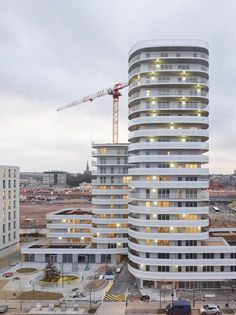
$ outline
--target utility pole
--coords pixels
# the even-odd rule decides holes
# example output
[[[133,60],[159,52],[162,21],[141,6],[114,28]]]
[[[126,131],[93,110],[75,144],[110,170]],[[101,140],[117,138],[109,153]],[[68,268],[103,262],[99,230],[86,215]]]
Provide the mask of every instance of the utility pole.
[[[159,309],[161,310],[161,301],[162,287],[162,281],[160,281],[160,285],[159,298],[160,302],[159,300],[160,304],[160,305]]]
[[[64,272],[63,267],[63,263],[62,261],[61,268],[61,278],[62,276],[61,280],[62,278],[61,284],[62,282],[62,287],[63,289],[64,282],[63,284],[64,280]]]
[[[195,307],[195,289],[193,289],[193,293],[192,297],[193,303],[193,307]]]
[[[90,310],[92,307],[92,289],[89,285],[90,295]]]

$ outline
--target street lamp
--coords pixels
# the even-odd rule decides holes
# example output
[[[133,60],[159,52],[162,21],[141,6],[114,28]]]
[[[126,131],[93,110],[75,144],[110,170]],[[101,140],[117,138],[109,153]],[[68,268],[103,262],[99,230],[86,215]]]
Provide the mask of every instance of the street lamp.
[[[171,314],[173,315],[174,307],[174,294],[173,281],[172,282],[172,291],[171,295],[172,303],[172,309]]]
[[[125,292],[125,300],[126,308],[128,305],[128,296],[129,292],[128,291],[128,287]]]

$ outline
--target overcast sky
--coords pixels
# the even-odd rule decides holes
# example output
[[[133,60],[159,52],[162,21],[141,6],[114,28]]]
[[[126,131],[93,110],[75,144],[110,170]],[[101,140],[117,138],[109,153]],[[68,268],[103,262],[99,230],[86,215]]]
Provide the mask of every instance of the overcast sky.
[[[0,164],[19,165],[22,171],[39,171],[56,169],[76,172],[84,170],[87,159],[91,161],[91,141],[111,142],[112,100],[109,96],[97,100],[91,104],[87,103],[61,112],[56,112],[57,107],[101,89],[109,87],[119,81],[127,81],[128,63],[128,52],[131,46],[138,41],[150,39],[189,38],[203,39],[209,42],[210,52],[210,172],[219,173],[232,173],[236,166],[235,160],[236,150],[236,104],[235,99],[236,83],[236,0],[225,0],[113,0],[0,0],[0,160]],[[127,142],[127,90],[124,90],[120,103],[120,141]]]

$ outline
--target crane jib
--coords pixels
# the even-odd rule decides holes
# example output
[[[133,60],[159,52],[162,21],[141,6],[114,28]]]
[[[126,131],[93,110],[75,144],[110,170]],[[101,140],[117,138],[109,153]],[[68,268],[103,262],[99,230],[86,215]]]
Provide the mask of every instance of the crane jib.
[[[119,97],[122,95],[119,90],[124,88],[128,86],[128,83],[116,83],[114,86],[106,89],[101,90],[95,93],[74,101],[70,103],[65,106],[61,107],[60,107],[56,110],[59,111],[73,107],[82,103],[88,102],[88,101],[92,102],[94,99],[107,95],[111,95],[113,98],[113,130],[112,139],[113,143],[118,143],[118,133],[119,113]]]

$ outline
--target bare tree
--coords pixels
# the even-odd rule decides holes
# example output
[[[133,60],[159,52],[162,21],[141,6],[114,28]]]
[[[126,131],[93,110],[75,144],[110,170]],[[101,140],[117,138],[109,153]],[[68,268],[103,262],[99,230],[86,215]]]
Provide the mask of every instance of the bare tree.
[[[54,264],[50,261],[49,261],[44,270],[44,279],[49,282],[52,282],[54,280],[58,280],[58,279],[60,275],[60,271],[55,264]]]

